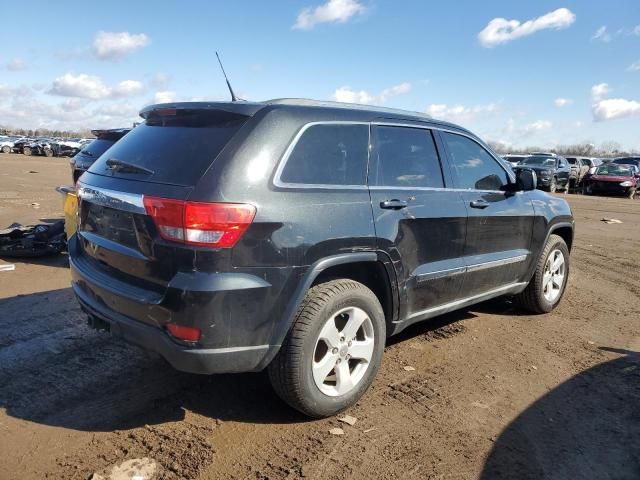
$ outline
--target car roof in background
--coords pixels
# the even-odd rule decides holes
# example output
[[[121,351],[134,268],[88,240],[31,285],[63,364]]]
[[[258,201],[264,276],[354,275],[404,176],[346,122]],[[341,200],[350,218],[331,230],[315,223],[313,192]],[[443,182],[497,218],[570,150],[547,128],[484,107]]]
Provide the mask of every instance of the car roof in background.
[[[120,138],[129,132],[132,128],[117,128],[115,129],[96,129],[91,131],[93,135],[95,135],[96,139],[112,139],[116,140]]]

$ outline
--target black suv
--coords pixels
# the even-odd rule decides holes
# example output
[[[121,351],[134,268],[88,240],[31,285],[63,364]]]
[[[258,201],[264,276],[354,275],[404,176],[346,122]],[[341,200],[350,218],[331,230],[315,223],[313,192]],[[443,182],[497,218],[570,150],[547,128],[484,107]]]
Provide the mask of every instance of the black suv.
[[[84,147],[70,159],[70,164],[74,185],[81,175],[108,149],[131,130],[130,128],[117,128],[119,129],[97,130],[92,130],[92,133],[96,138]]]
[[[537,177],[537,186],[552,193],[562,189],[568,192],[571,173],[571,169],[570,165],[565,158],[554,154],[536,154],[534,153],[522,160],[515,169],[519,169],[523,167],[535,170]]]
[[[417,322],[498,296],[510,295],[531,312],[550,312],[559,302],[566,287],[574,223],[568,203],[535,189],[535,174],[527,168],[515,175],[487,145],[464,128],[405,111],[300,100],[276,100],[259,103],[182,103],[148,106],[140,114],[146,120],[102,155],[79,181],[79,228],[69,243],[73,288],[91,324],[161,354],[177,369],[200,374],[267,370],[277,393],[293,407],[313,417],[329,416],[353,404],[370,385],[380,365],[386,339]]]

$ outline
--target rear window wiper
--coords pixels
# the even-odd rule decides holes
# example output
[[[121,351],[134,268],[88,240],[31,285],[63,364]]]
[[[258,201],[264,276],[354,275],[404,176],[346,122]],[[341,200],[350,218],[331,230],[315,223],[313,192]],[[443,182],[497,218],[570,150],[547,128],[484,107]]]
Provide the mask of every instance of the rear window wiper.
[[[138,165],[120,160],[112,158],[107,160],[106,164],[109,169],[113,171],[119,171],[133,173],[143,173],[153,175],[154,171]]]

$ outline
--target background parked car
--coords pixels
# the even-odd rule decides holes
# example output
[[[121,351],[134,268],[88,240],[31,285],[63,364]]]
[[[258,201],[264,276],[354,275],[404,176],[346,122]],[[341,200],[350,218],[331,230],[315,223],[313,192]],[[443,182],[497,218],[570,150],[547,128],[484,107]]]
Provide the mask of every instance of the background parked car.
[[[602,165],[598,167],[594,175],[590,176],[585,186],[586,193],[590,195],[596,194],[605,195],[623,195],[631,198],[635,197],[638,184],[638,179],[635,177],[634,172],[629,166],[610,162],[612,163]]]
[[[603,163],[601,159],[597,158],[591,158],[585,157],[582,162],[587,164],[589,168],[587,175],[591,175],[596,172],[595,171],[597,167]]]
[[[22,153],[27,156],[36,155],[45,155],[45,147],[48,146],[51,141],[51,139],[44,137],[40,137],[25,143],[22,148]]]
[[[580,185],[585,177],[588,175],[589,169],[589,165],[584,161],[588,160],[584,157],[567,157],[566,159],[570,166],[569,189],[572,190]]]
[[[24,146],[33,142],[35,139],[28,137],[22,137],[14,141],[13,152],[16,153],[24,153],[23,150]]]
[[[70,160],[70,164],[72,172],[73,183],[75,184],[80,176],[92,165],[95,160],[99,157],[116,142],[130,131],[130,128],[118,128],[120,129],[98,130],[91,131],[96,137],[94,140],[87,144]]]
[[[13,150],[14,142],[10,137],[4,136],[0,136],[0,151],[3,153],[11,153]]]
[[[549,155],[543,154],[532,154],[521,161],[516,168],[516,170],[524,167],[532,169],[536,172],[538,181],[538,188],[547,190],[552,193],[560,189],[567,190],[569,185],[570,169],[568,162],[565,158],[554,154]]]
[[[502,156],[502,158],[514,167],[518,164],[524,159],[530,155],[526,154],[507,154]]]
[[[620,157],[613,160],[613,164],[614,163],[622,165],[632,165],[636,167],[639,172],[640,170],[640,157],[634,156],[630,156],[632,157]]]

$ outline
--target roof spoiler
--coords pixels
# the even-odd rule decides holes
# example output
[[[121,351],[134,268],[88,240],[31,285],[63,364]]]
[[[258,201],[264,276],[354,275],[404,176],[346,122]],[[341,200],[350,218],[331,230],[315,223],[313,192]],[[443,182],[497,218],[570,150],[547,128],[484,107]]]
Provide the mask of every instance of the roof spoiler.
[[[216,110],[244,116],[252,116],[261,109],[265,107],[265,104],[246,102],[178,102],[176,103],[166,103],[150,105],[142,109],[139,114],[142,118],[146,119],[150,116],[152,112],[160,110]]]

